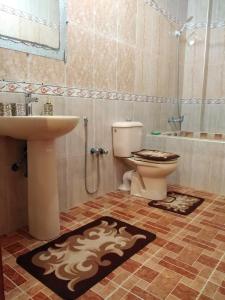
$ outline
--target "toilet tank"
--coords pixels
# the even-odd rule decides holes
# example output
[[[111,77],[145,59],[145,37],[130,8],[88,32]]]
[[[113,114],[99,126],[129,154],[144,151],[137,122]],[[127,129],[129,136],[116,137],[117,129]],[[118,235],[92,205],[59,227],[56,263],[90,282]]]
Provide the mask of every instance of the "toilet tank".
[[[128,121],[124,122],[117,122],[113,123],[112,128],[113,134],[112,132],[113,142],[113,148],[114,156],[119,157],[130,157],[132,156],[131,152],[136,151],[138,151],[142,149],[143,129],[143,124],[139,122],[135,122]]]

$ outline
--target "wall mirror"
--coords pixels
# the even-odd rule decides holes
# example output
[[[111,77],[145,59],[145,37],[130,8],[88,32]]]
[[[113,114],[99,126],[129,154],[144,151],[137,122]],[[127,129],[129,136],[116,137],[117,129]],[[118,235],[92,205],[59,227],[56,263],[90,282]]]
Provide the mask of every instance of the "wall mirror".
[[[48,57],[56,59],[65,60],[66,24],[66,0],[0,0],[0,47]]]

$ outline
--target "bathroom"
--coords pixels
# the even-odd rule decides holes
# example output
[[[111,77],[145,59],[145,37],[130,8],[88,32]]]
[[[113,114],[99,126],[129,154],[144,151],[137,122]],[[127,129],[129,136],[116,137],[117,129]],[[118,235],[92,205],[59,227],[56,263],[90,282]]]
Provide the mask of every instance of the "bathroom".
[[[61,236],[104,216],[109,216],[156,235],[156,239],[105,275],[88,288],[85,292],[73,297],[53,289],[16,263],[18,257],[49,242],[53,236],[43,242],[29,234],[29,194],[39,195],[39,179],[33,181],[34,187],[28,191],[28,181],[31,177],[32,167],[27,160],[26,139],[17,139],[2,135],[4,116],[0,116],[0,192],[0,234],[4,279],[4,292],[0,281],[0,299],[114,299],[225,299],[225,293],[225,201],[225,123],[224,119],[225,107],[225,4],[223,0],[53,0],[29,1],[10,1],[0,0],[0,112],[3,104],[5,114],[12,103],[24,105],[28,95],[36,101],[30,103],[33,118],[40,115],[40,123],[44,116],[46,107],[53,109],[53,120],[56,116],[77,117],[76,127],[67,134],[55,139],[54,155],[55,173],[49,173],[40,155],[39,171],[47,190],[55,180],[60,214]],[[122,183],[124,174],[134,168],[114,155],[113,146],[112,125],[119,122],[138,122],[143,124],[143,148],[170,152],[180,155],[176,169],[167,179],[169,190],[204,198],[204,202],[189,215],[185,216],[147,206],[149,200],[118,190]],[[49,212],[42,207],[38,209],[39,222],[44,223],[44,215]],[[19,168],[16,172],[11,169],[14,164]]]

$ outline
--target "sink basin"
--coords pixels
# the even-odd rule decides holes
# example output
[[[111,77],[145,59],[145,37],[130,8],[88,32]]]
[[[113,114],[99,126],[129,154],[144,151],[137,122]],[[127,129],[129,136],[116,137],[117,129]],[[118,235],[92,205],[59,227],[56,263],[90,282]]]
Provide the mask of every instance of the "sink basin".
[[[4,136],[8,136],[13,138],[27,140],[28,168],[28,219],[29,231],[32,236],[40,240],[49,240],[58,236],[60,232],[58,191],[57,174],[55,146],[54,139],[67,133],[76,127],[79,121],[79,117],[73,116],[15,116],[11,117],[0,117],[0,135]]]
[[[11,117],[0,117],[0,135],[8,136],[12,137],[16,139],[31,140],[40,140],[53,139],[57,137],[61,136],[69,132],[76,126],[79,121],[79,117],[71,116],[15,116]]]

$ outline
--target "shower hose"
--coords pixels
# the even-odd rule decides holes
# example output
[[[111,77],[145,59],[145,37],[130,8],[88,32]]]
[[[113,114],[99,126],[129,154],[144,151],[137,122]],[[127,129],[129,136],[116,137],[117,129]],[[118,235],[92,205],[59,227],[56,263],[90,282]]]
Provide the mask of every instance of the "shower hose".
[[[85,164],[84,169],[85,177],[85,189],[88,194],[92,195],[96,193],[97,193],[98,189],[99,189],[100,179],[100,173],[99,158],[99,154],[96,154],[96,158],[97,172],[97,179],[96,188],[92,191],[89,190],[87,182],[88,166],[87,159],[88,161],[88,118],[86,117],[84,117],[84,122],[85,140]]]

